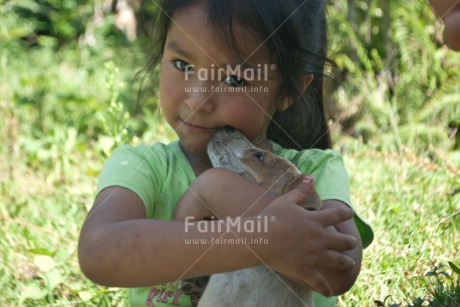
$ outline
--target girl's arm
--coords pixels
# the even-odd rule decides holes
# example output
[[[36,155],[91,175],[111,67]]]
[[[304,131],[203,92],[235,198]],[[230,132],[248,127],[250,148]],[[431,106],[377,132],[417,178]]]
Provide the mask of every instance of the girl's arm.
[[[278,197],[276,195],[234,173],[224,169],[218,169],[214,168],[209,170],[204,173],[193,183],[180,201],[176,208],[175,216],[177,220],[182,220],[189,216],[193,216],[198,219],[204,219],[212,217],[223,219],[227,217],[246,216],[251,216],[259,214],[273,201]],[[346,292],[355,282],[360,270],[362,257],[362,247],[360,235],[354,222],[351,219],[339,224],[331,226],[327,229],[333,233],[339,233],[349,235],[356,238],[357,243],[353,250],[341,251],[342,255],[347,255],[356,265],[347,270],[337,267],[322,265],[320,271],[326,278],[332,287],[334,294],[340,294]],[[344,203],[334,200],[324,200],[322,210],[326,211],[333,208],[349,208]],[[240,186],[239,190],[234,193],[230,193],[230,206],[222,204],[222,196],[233,186]],[[205,187],[214,181],[213,193],[209,193],[210,189]],[[308,240],[308,234],[304,236],[304,240]],[[258,192],[250,194],[249,190]],[[316,212],[311,212],[314,218]],[[340,258],[341,255],[335,255]],[[250,206],[246,206],[249,202]],[[346,258],[341,258],[345,261]]]
[[[460,1],[456,0],[429,0],[429,2],[433,8],[436,13],[441,17],[444,22],[445,26],[444,33],[444,38],[446,45],[455,50],[460,51]]]
[[[268,225],[268,231],[263,233],[238,229],[238,225],[231,225],[231,233],[202,232],[197,223],[173,221],[145,220],[145,208],[137,195],[127,189],[116,187],[107,188],[99,194],[82,228],[79,243],[79,259],[82,270],[89,278],[98,283],[111,286],[132,287],[147,286],[226,271],[231,271],[262,264],[267,265],[279,272],[309,285],[312,289],[325,295],[336,294],[340,287],[332,285],[319,268],[327,268],[346,271],[353,266],[353,260],[343,252],[355,249],[357,241],[354,237],[330,231],[329,227],[351,219],[352,211],[345,208],[335,208],[318,212],[309,212],[298,206],[308,199],[310,185],[301,184],[294,190],[273,200],[258,216],[245,216],[241,222],[250,221],[256,224],[264,216],[270,219],[275,216],[276,221]],[[246,202],[244,207],[250,207],[251,202],[263,196],[258,186],[229,171],[221,170],[208,175],[208,179],[213,179],[206,186],[206,195],[217,199],[222,206],[233,206],[237,203]],[[268,241],[267,245],[221,244],[211,245],[213,238],[228,239],[246,238],[248,242],[262,237]],[[200,239],[206,242],[199,244],[186,244],[186,239]],[[222,221],[204,221],[210,229]],[[221,182],[231,183],[224,190],[218,190]],[[247,185],[252,185],[253,189],[246,189]]]
[[[183,220],[187,217],[193,216],[198,220],[211,218],[222,219],[227,217],[250,216],[258,214],[277,198],[277,195],[228,170],[221,168],[212,168],[201,174],[190,186],[177,205],[174,214],[176,220]],[[223,204],[223,195],[226,195],[225,200],[229,205]],[[228,193],[233,189],[238,190],[234,193]],[[209,187],[212,183],[212,188]]]
[[[128,189],[117,187],[111,187],[102,191],[97,197],[94,204],[85,221],[81,231],[78,248],[80,265],[83,272],[88,278],[99,284],[110,286],[129,287],[149,286],[203,275],[257,265],[261,262],[244,246],[236,246],[224,245],[212,249],[208,244],[186,244],[187,239],[212,240],[212,233],[200,233],[197,228],[192,225],[186,227],[185,222],[151,220],[147,220],[143,203],[137,195]],[[235,238],[233,234],[229,233],[222,238]]]

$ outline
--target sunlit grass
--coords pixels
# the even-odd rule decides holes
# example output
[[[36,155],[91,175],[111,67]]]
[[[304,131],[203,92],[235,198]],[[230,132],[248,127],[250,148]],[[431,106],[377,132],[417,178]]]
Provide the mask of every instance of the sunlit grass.
[[[350,173],[354,204],[357,210],[373,227],[375,234],[375,241],[364,253],[363,270],[356,285],[342,300],[342,306],[371,306],[374,300],[383,300],[388,296],[392,296],[389,300],[395,303],[408,302],[408,299],[425,298],[430,295],[427,289],[429,282],[434,282],[433,277],[424,276],[437,265],[447,265],[448,261],[458,262],[460,258],[460,196],[456,191],[460,185],[460,169],[450,167],[448,161],[433,161],[416,158],[407,148],[400,154],[388,154],[362,149],[349,154],[345,158]],[[451,276],[452,271],[446,269]]]

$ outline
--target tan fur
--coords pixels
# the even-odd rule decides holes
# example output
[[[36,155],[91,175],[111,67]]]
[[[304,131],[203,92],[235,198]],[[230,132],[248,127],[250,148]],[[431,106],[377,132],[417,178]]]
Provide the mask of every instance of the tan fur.
[[[263,265],[238,271],[212,275],[208,284],[198,305],[200,307],[245,307],[254,306],[277,307],[281,306],[300,307],[314,307],[312,292],[297,284],[283,277]],[[233,171],[279,195],[283,194],[292,189],[302,181],[304,177],[291,162],[265,150],[256,147],[245,138],[240,132],[225,129],[215,133],[208,146],[208,153],[214,167],[222,167]],[[317,193],[313,191],[311,196],[304,207],[308,209],[316,210],[321,207],[321,201]]]
[[[214,167],[221,167],[231,170],[256,183],[276,194],[281,195],[291,190],[303,180],[305,174],[301,174],[297,168],[289,161],[272,153],[270,151],[261,149],[255,146],[250,142],[237,130],[231,131],[224,129],[215,134],[209,143],[208,148],[208,153]],[[321,206],[321,200],[315,191],[312,191],[311,195],[304,207],[310,210],[318,210]]]

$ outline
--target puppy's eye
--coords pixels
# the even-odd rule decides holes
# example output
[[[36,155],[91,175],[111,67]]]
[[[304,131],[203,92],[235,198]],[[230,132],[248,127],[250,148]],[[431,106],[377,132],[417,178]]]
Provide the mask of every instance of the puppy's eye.
[[[263,161],[264,159],[264,152],[260,151],[256,151],[254,154],[254,155],[258,160]]]

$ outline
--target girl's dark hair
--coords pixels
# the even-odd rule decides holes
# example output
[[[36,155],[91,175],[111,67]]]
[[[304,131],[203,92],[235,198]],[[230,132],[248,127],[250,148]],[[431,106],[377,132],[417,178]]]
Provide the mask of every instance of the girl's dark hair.
[[[267,137],[271,140],[286,148],[302,149],[313,148],[327,149],[331,147],[331,140],[323,103],[323,79],[326,64],[333,63],[326,58],[327,39],[325,11],[323,0],[235,0],[228,1],[216,0],[204,0],[208,11],[208,21],[214,31],[215,38],[221,41],[233,55],[241,56],[233,28],[235,23],[244,26],[258,34],[264,41],[264,46],[281,75],[281,85],[277,93],[278,101],[285,97],[289,99],[290,107],[283,111],[276,111],[272,118],[268,128]],[[154,67],[159,63],[165,45],[167,31],[170,25],[173,13],[177,10],[185,8],[197,2],[197,0],[162,0],[159,5],[159,15],[156,25],[155,54],[149,63]],[[306,91],[302,92],[299,87],[299,79],[309,74],[314,75],[313,80]]]

